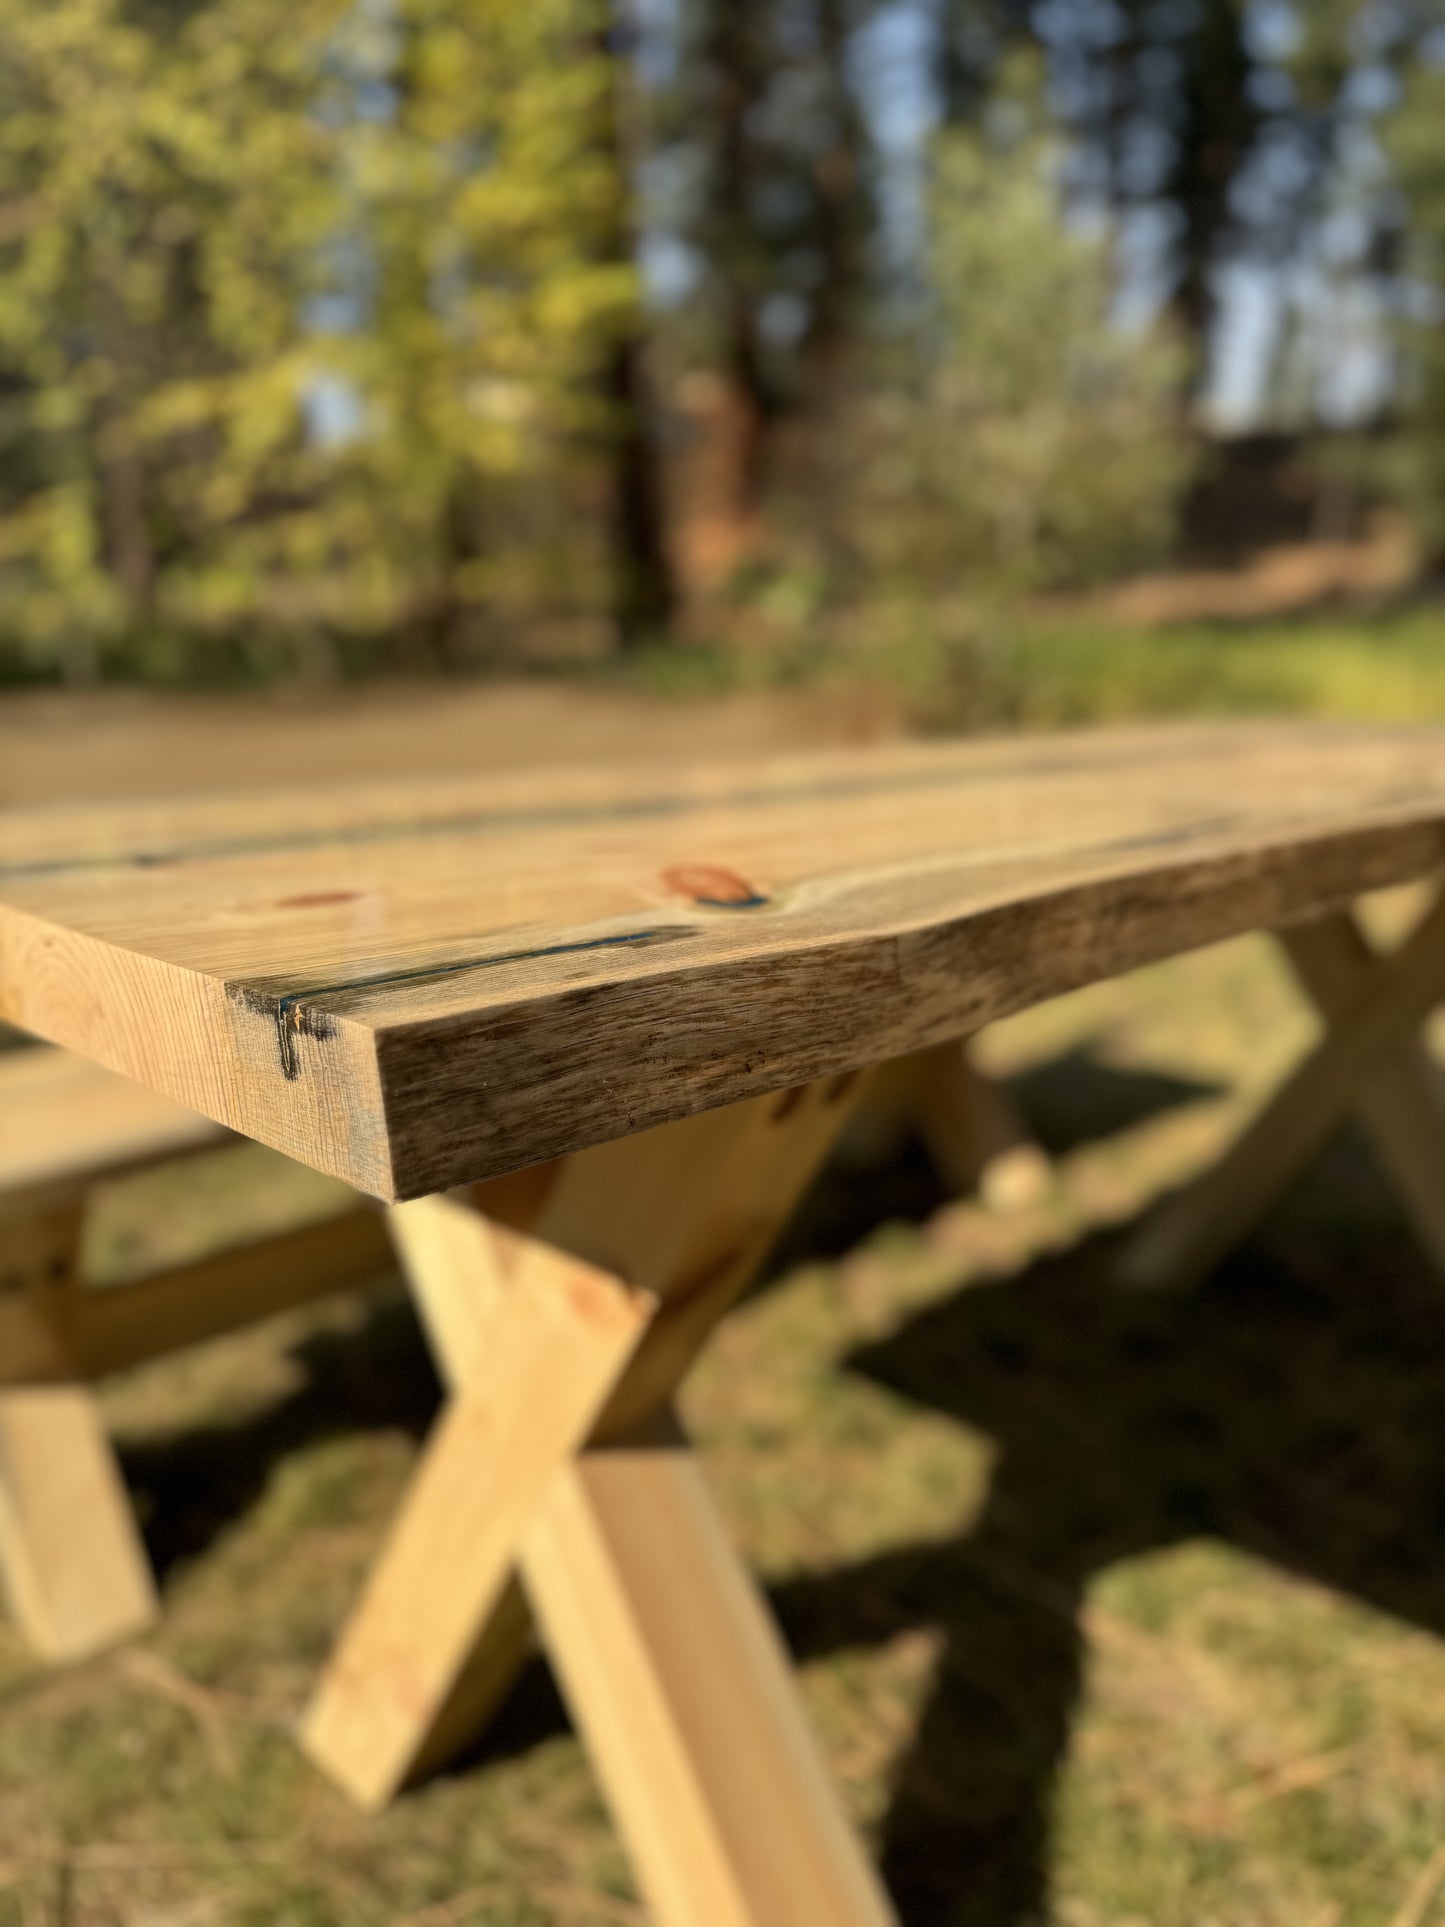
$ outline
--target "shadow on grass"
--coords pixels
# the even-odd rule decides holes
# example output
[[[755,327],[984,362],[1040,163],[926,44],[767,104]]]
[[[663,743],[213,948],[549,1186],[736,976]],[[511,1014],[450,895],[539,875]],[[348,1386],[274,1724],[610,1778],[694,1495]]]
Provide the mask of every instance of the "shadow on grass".
[[[1087,1044],[1081,1044],[1008,1080],[1005,1087],[1041,1147],[1057,1157],[1146,1123],[1158,1115],[1224,1094],[1220,1084],[1109,1063]]]
[[[944,1644],[928,1704],[895,1773],[883,1844],[883,1868],[907,1927],[1028,1927],[1049,1917],[1050,1809],[1081,1686],[1081,1601],[1090,1578],[1121,1559],[1209,1534],[1434,1632],[1445,1623],[1445,1293],[1406,1239],[1361,1143],[1345,1139],[1270,1230],[1198,1292],[1181,1298],[1132,1295],[1111,1283],[1108,1240],[1094,1240],[1004,1281],[970,1286],[845,1361],[846,1368],[991,1437],[997,1460],[987,1504],[957,1540],[906,1546],[846,1568],[782,1582],[770,1598],[799,1659],[881,1644],[911,1629],[936,1628]],[[255,1422],[203,1431],[127,1454],[127,1470],[153,1503],[152,1546],[161,1567],[197,1552],[257,1495],[275,1461],[310,1440],[372,1426],[425,1431],[438,1395],[420,1336],[404,1305],[378,1304],[361,1334],[320,1335],[300,1347],[309,1382]],[[840,1171],[809,1202],[814,1234],[828,1247],[866,1211],[869,1229],[906,1194],[920,1212],[935,1192],[908,1162],[874,1184]],[[529,1666],[490,1733],[453,1771],[523,1752],[566,1729],[566,1715],[545,1666]],[[1151,1100],[1189,1101],[1154,1080],[1146,1080]]]
[[[326,1439],[366,1431],[400,1430],[419,1440],[429,1428],[440,1401],[440,1387],[418,1323],[409,1303],[397,1291],[375,1301],[358,1329],[318,1332],[300,1341],[292,1354],[306,1375],[296,1389],[258,1414],[122,1446],[122,1467],[144,1521],[147,1549],[161,1579],[177,1564],[199,1556],[259,1499],[276,1467],[294,1452]]]
[[[1138,1126],[1159,1115],[1221,1095],[1221,1086],[1173,1075],[1110,1065],[1085,1043],[1031,1068],[1001,1085],[1042,1148],[1056,1157]],[[829,1167],[807,1195],[769,1261],[760,1286],[765,1286],[801,1262],[842,1257],[885,1221],[922,1224],[950,1198],[916,1139],[902,1132],[880,1161],[842,1161]]]
[[[986,1507],[958,1541],[917,1546],[774,1590],[774,1605],[800,1658],[879,1642],[911,1628],[936,1627],[945,1643],[929,1703],[896,1774],[883,1851],[884,1871],[909,1926],[1019,1927],[1048,1918],[1049,1810],[1081,1680],[1081,1601],[1089,1578],[1119,1560],[1208,1534],[1432,1631],[1445,1632],[1445,1295],[1399,1236],[1384,1238],[1345,1272],[1305,1233],[1292,1235],[1282,1256],[1251,1248],[1203,1290],[1181,1299],[1139,1297],[1111,1285],[1103,1240],[1000,1284],[970,1288],[847,1361],[853,1370],[992,1436],[998,1455]]]

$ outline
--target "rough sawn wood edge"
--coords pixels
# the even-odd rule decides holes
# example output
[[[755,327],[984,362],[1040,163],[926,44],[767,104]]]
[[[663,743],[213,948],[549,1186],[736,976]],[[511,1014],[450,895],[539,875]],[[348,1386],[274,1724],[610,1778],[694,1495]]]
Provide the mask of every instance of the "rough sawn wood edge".
[[[374,1034],[390,1170],[389,1199],[399,1201],[517,1169],[703,1110],[876,1063],[961,1036],[1053,996],[1223,939],[1326,914],[1373,890],[1421,879],[1445,868],[1445,818],[1291,837],[1274,847],[1182,858],[1033,894],[906,930],[841,939],[762,957],[723,958],[417,1022],[379,1022]]]
[[[912,917],[905,928],[868,930],[753,956],[713,956],[682,966],[659,955],[656,966],[569,988],[538,987],[509,1001],[411,1019],[354,1001],[303,1013],[289,1067],[278,1050],[275,1017],[247,1004],[224,979],[148,956],[2,905],[0,948],[16,945],[26,1006],[10,1014],[28,1028],[373,1195],[393,1202],[489,1177],[739,1099],[855,1069],[970,1033],[1001,1017],[1081,985],[1249,930],[1273,928],[1342,908],[1364,892],[1422,878],[1445,867],[1445,816],[1421,815],[1349,829],[1279,831],[1277,843],[1206,853],[1161,849],[1099,877],[1017,891],[959,914]]]

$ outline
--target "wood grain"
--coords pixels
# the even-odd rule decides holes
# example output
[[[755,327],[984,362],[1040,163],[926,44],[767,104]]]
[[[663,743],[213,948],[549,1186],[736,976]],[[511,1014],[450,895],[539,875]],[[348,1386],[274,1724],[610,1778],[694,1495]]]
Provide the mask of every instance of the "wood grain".
[[[830,1927],[887,1927],[896,1917],[836,1802],[798,1701],[787,1654],[758,1594],[736,1558],[694,1457],[679,1434],[660,1434],[585,1453],[558,1476],[524,1542],[525,1583],[567,1699],[632,1852],[640,1884],[661,1927],[790,1927],[795,1923],[828,1923]]]
[[[36,1048],[0,1053],[0,1193],[8,1196],[81,1187],[140,1165],[224,1142],[226,1134],[211,1120],[84,1059],[55,1049]]]
[[[392,1534],[302,1724],[302,1745],[363,1805],[375,1808],[390,1798],[407,1777],[428,1735],[463,1681],[476,1690],[472,1657],[478,1634],[507,1589],[522,1532],[561,1464],[581,1443],[656,1308],[650,1297],[568,1255],[528,1241],[509,1264],[498,1261],[490,1226],[467,1206],[445,1196],[414,1201],[394,1214],[398,1243],[423,1292],[432,1330],[462,1376],[437,1425]],[[478,1351],[485,1350],[486,1377],[477,1370]]]
[[[1124,1282],[1144,1288],[1187,1288],[1197,1283],[1258,1224],[1270,1206],[1329,1141],[1380,1069],[1398,1059],[1432,1007],[1445,997],[1445,899],[1443,895],[1399,949],[1362,977],[1318,1046],[1298,1065],[1227,1151],[1195,1181],[1168,1199],[1126,1243],[1117,1263]]]
[[[1410,1041],[1372,1067],[1359,1092],[1359,1110],[1388,1172],[1399,1189],[1421,1241],[1442,1272],[1445,1267],[1445,1083],[1423,1042]],[[1380,961],[1355,918],[1345,913],[1283,933],[1285,946],[1302,981],[1327,1022],[1340,1021],[1367,991]]]
[[[1074,986],[1244,930],[1288,924],[1445,865],[1445,731],[1261,725],[1118,731],[1042,740],[882,748],[660,772],[597,768],[101,810],[26,811],[0,817],[0,1015],[137,1078],[179,1102],[386,1198],[408,1197],[527,1165],[700,1110],[920,1050]]]
[[[48,1659],[76,1661],[148,1628],[158,1616],[158,1605],[148,1562],[116,1461],[92,1393],[84,1386],[61,1384],[0,1390],[0,1566],[12,1610],[27,1642]]]

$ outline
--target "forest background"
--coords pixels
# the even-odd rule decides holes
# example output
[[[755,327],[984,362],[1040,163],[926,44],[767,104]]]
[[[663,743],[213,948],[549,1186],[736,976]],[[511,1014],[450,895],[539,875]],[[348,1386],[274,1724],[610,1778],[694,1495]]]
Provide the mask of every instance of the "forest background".
[[[1097,617],[1099,586],[1157,571],[1239,564],[1273,543],[1386,545],[1385,592],[1420,609],[1445,549],[1445,6],[1425,0],[528,0],[0,0],[0,676],[197,682],[645,662],[651,674],[774,676],[835,666],[966,689],[974,707],[1007,706],[1039,627],[1068,617],[1091,660],[1125,673],[1142,649]]]

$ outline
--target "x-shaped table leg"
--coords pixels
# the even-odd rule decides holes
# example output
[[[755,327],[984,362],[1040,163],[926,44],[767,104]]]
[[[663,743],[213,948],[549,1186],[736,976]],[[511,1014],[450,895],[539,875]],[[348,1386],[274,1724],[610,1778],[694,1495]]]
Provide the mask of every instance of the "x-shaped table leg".
[[[1354,919],[1345,913],[1279,933],[1298,975],[1329,1024],[1325,1036],[1218,1162],[1164,1205],[1127,1245],[1120,1261],[1121,1274],[1129,1284],[1186,1288],[1200,1281],[1248,1233],[1354,1110],[1360,1112],[1432,1256],[1445,1267],[1445,1111],[1437,1072],[1415,1034],[1445,992],[1445,899],[1444,895],[1399,949],[1383,959],[1374,952]]]
[[[713,1508],[695,1460],[669,1412],[673,1393],[717,1322],[748,1281],[832,1142],[854,1092],[846,1079],[707,1113],[460,1196],[427,1199],[395,1210],[397,1241],[452,1391],[397,1526],[304,1722],[304,1744],[362,1802],[375,1807],[465,1739],[505,1690],[526,1652],[532,1614],[659,1918],[682,1927],[882,1923],[892,1918],[876,1878],[838,1810],[798,1705],[783,1647]]]

